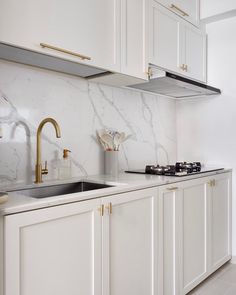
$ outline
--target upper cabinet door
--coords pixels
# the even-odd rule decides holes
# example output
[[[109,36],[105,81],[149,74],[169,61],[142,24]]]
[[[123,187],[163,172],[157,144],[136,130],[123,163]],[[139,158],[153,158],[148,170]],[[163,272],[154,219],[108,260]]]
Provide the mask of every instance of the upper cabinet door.
[[[150,33],[149,42],[149,63],[153,64],[166,70],[172,72],[203,82],[206,82],[206,34],[200,30],[183,20],[175,14],[170,11],[153,0],[150,7],[150,18],[149,29]]]
[[[199,26],[200,12],[200,1],[198,0],[155,0],[178,15],[196,26]]]
[[[184,37],[185,41],[185,62],[184,62],[186,70],[186,75],[191,78],[198,80],[202,82],[206,82],[206,34],[190,25],[186,25],[185,28],[185,32]]]
[[[120,55],[119,38],[120,33],[119,24],[119,0],[69,0],[51,1],[43,0],[39,1],[33,0],[24,0],[20,1],[14,0],[0,0],[0,41],[38,51],[47,54],[74,61],[93,65],[113,70],[119,70],[119,53]],[[70,54],[60,52],[54,49],[42,48],[39,43],[45,43],[76,54],[80,54],[92,59],[90,60],[85,58],[84,60]]]
[[[200,1],[198,0],[173,0],[171,4],[171,10],[178,14],[178,15],[182,17],[189,22],[197,26],[199,26],[200,12]]]
[[[167,69],[171,71],[179,73],[181,72],[180,68],[181,52],[180,54],[182,45],[180,41],[181,40],[180,23],[178,18],[176,15],[160,5],[156,1],[152,1],[150,9],[150,21],[149,28],[150,32],[149,55],[149,63],[156,65],[162,68]]]
[[[147,70],[148,72],[147,56],[148,34],[147,30],[148,10],[148,1],[144,0],[121,0],[121,49],[122,47],[121,56],[121,72],[128,75],[143,79],[148,79]]]

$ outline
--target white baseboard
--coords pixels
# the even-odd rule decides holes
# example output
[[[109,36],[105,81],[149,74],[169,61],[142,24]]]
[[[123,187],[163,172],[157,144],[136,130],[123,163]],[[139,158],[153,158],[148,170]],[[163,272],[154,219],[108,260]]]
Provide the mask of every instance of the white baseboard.
[[[236,256],[232,256],[231,261],[230,259],[230,263],[235,264],[236,264]]]

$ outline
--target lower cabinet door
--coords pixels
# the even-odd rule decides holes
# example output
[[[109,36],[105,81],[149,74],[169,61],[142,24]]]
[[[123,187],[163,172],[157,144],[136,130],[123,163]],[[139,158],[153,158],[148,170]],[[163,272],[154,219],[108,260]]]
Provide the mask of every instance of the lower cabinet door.
[[[211,185],[212,188],[210,198],[210,224],[211,228],[210,231],[211,235],[210,244],[210,271],[213,272],[214,271],[231,258],[231,212],[232,208],[231,199],[231,175],[226,173],[222,173],[222,174],[215,176]]]
[[[180,199],[179,213],[180,223],[180,228],[179,232],[180,238],[180,276],[180,287],[182,291],[182,294],[186,294],[203,280],[207,276],[208,268],[207,262],[208,252],[208,239],[209,235],[208,220],[208,185],[206,181],[201,179],[198,179],[182,184],[182,196]]]
[[[113,196],[103,199],[105,211],[103,222],[103,295],[152,295],[163,294],[162,289],[162,280],[161,276],[162,270],[162,261],[161,248],[158,237],[162,231],[161,218],[162,212],[158,197],[158,188],[152,188]]]
[[[163,268],[164,278],[164,295],[182,295],[187,293],[203,280],[207,276],[207,271],[208,223],[208,206],[207,191],[208,189],[206,180],[196,179],[197,180],[183,182],[170,186],[166,186],[160,189],[160,195],[163,200],[164,224],[164,245],[163,250],[164,264]]]
[[[5,217],[5,295],[80,295],[101,295],[101,225],[102,221],[98,209],[100,205],[100,199],[88,201],[22,213],[12,215]]]
[[[160,197],[163,201],[163,226],[164,230],[163,235],[163,295],[180,295],[180,272],[183,270],[180,270],[180,260],[181,258],[179,254],[180,251],[179,246],[180,245],[179,240],[180,221],[182,220],[179,216],[180,207],[179,207],[182,196],[182,190],[177,185],[165,186],[159,189],[159,193]]]

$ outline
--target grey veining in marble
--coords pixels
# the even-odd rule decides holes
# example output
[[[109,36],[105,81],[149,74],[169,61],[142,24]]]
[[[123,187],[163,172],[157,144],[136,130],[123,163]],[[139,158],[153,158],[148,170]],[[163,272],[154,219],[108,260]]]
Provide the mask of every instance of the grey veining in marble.
[[[79,78],[4,61],[0,61],[0,126],[4,135],[0,140],[0,184],[22,182],[32,182],[34,174],[36,137],[37,127],[41,120],[50,116],[57,120],[61,128],[62,138],[56,139],[52,126],[46,124],[43,134],[43,160],[48,160],[50,174],[44,178],[48,180],[57,178],[56,168],[57,159],[62,157],[63,147],[72,150],[72,176],[82,176],[103,173],[104,165],[103,151],[96,141],[95,136],[96,129],[105,128],[111,128],[126,132],[126,134],[132,134],[132,138],[123,144],[119,157],[121,170],[142,168],[149,163],[167,164],[176,160],[176,124],[175,101],[170,99],[142,93],[126,89],[115,88],[89,82]]]

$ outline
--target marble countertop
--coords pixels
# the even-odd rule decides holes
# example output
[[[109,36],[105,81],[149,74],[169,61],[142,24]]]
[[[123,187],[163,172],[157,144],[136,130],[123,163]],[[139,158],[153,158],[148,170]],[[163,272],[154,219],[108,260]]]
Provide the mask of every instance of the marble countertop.
[[[199,174],[189,176],[175,177],[162,176],[138,174],[121,173],[117,178],[106,175],[98,175],[79,178],[73,178],[69,180],[61,181],[55,181],[45,182],[39,185],[33,184],[22,184],[7,186],[1,186],[0,191],[8,191],[9,200],[5,203],[0,205],[0,215],[6,215],[53,206],[75,202],[101,197],[104,197],[125,192],[142,189],[150,187],[166,185],[193,179],[200,178],[223,173],[231,172],[231,169],[224,169],[222,170]],[[102,189],[56,196],[45,198],[33,198],[24,194],[24,191],[20,191],[23,189],[32,188],[43,186],[48,186],[65,183],[72,183],[78,181],[88,181],[102,183],[112,185],[112,187]]]

